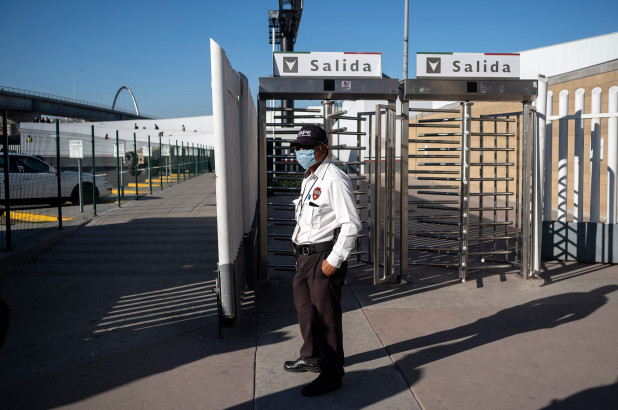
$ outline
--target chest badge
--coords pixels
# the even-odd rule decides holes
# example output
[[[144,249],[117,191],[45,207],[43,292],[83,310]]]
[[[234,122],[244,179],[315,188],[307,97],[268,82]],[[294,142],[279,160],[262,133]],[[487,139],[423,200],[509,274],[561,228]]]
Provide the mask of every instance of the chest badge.
[[[320,196],[322,192],[320,187],[318,187],[313,190],[312,198],[313,200],[317,200]]]

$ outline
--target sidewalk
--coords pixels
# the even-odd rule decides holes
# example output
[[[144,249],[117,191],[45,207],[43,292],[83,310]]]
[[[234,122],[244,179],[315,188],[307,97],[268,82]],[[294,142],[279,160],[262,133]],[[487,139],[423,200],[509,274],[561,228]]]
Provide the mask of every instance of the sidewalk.
[[[315,374],[292,374],[282,371],[283,361],[297,358],[300,339],[292,297],[290,272],[276,272],[247,299],[240,323],[235,328],[223,330],[224,339],[218,337],[214,284],[217,255],[214,180],[210,173],[104,214],[3,278],[3,295],[13,310],[10,332],[0,356],[0,409],[73,408],[205,408],[285,409],[290,408],[463,409],[616,408],[618,401],[618,266],[545,263],[544,280],[524,281],[509,273],[474,276],[464,285],[453,279],[456,273],[437,270],[413,271],[413,283],[373,286],[369,267],[351,271],[344,292],[344,345],[346,349],[346,373],[342,390],[317,398],[301,397],[299,388],[313,379]]]

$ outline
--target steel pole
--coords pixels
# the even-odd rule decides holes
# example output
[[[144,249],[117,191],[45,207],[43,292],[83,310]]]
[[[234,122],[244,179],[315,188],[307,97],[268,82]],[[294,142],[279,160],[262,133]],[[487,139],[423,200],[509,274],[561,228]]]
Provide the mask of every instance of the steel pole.
[[[91,127],[91,136],[92,158],[92,193],[93,213],[95,217],[97,215],[96,202],[96,176],[95,172],[96,168],[95,163],[95,143],[94,128],[94,124]]]
[[[160,186],[160,190],[163,190],[163,186],[162,182],[163,178],[162,171],[162,165],[163,161],[162,148],[161,136],[159,136],[159,159],[160,157],[159,164],[159,172]]]
[[[151,148],[150,135],[148,135],[148,156],[149,154],[148,161],[149,183],[149,189],[151,195],[152,193],[152,153]]]
[[[83,193],[83,183],[82,178],[83,180],[82,162],[82,158],[78,158],[78,175],[79,181],[78,185],[79,193],[79,206],[80,212],[81,214],[84,210],[83,206],[84,202]]]
[[[470,148],[471,126],[471,106],[474,104],[470,102],[461,103],[462,107],[462,134],[461,157],[461,186],[460,191],[461,195],[460,200],[460,244],[459,277],[462,282],[466,282],[467,278],[469,245],[469,223],[470,171],[469,167],[470,161],[469,154]]]
[[[9,168],[9,157],[8,153],[9,149],[8,130],[8,110],[4,109],[3,112],[3,156],[5,165],[3,171],[4,182],[5,206],[6,228],[6,250],[11,252],[12,248],[11,221],[10,191]]]
[[[401,151],[400,172],[400,256],[400,277],[404,279],[408,277],[408,222],[408,202],[409,182],[408,173],[409,161],[408,157],[409,145],[409,101],[402,101],[401,108],[401,136],[400,147]]]
[[[120,194],[121,190],[121,186],[120,173],[121,175],[120,166],[120,156],[119,143],[119,139],[118,130],[116,130],[116,150],[117,178],[117,189],[118,203],[118,207],[121,207],[121,198]]]
[[[404,17],[404,62],[403,79],[404,81],[408,79],[408,50],[409,46],[408,42],[409,30],[409,0],[405,0]]]
[[[382,218],[381,211],[381,134],[382,136],[381,127],[382,122],[381,113],[382,105],[377,105],[376,110],[376,117],[375,152],[375,159],[376,163],[374,171],[374,176],[372,212],[373,216],[374,226],[372,237],[374,254],[374,285],[381,283],[380,272],[381,274],[380,265],[382,257],[381,252],[381,236],[382,232],[381,225]]]
[[[133,147],[134,145],[134,151],[133,151],[135,155],[133,167],[134,168],[135,182],[135,190],[136,188],[135,199],[139,201],[138,190],[139,192],[138,185],[138,176],[137,172],[138,168],[138,160],[136,144],[136,133],[134,133],[134,141]]]
[[[59,121],[57,118],[56,123],[56,157],[57,165],[56,169],[57,175],[57,181],[58,203],[58,212],[59,230],[63,229],[62,224],[62,215],[61,192],[61,177],[60,154],[60,140],[59,125]]]

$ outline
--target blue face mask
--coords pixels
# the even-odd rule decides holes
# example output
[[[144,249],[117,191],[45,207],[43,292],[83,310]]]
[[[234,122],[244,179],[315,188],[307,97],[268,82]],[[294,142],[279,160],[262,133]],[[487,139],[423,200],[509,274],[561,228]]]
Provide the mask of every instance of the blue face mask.
[[[296,158],[300,166],[301,166],[305,169],[307,169],[316,164],[315,154],[313,149],[309,149],[311,150],[297,150],[296,153]]]

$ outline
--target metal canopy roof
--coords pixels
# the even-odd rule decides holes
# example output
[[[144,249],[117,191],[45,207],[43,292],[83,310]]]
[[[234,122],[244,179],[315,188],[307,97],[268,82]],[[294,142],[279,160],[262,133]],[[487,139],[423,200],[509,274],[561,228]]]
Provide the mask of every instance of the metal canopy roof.
[[[531,102],[537,97],[537,80],[464,80],[442,79],[410,79],[403,82],[403,93],[402,100],[462,101],[500,101]]]
[[[358,99],[371,100],[397,100],[399,92],[399,80],[388,78],[344,78],[340,77],[334,78],[302,77],[261,77],[259,81],[259,100],[276,99],[317,100],[354,100]]]

